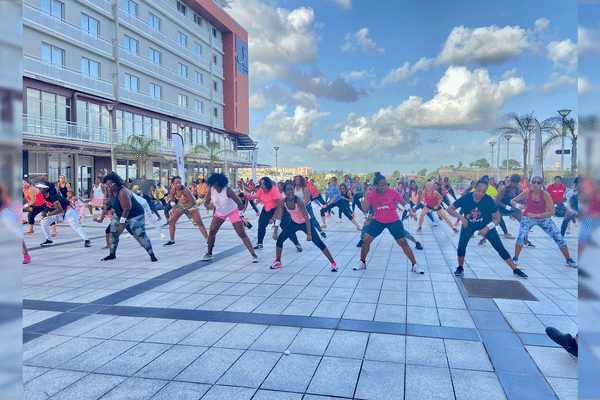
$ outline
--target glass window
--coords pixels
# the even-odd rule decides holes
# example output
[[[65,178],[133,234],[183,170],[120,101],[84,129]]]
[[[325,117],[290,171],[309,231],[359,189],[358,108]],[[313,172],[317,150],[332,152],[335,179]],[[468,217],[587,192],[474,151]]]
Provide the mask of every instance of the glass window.
[[[199,84],[202,84],[203,82],[203,74],[197,71],[195,71],[195,82]]]
[[[217,32],[218,32],[216,28],[213,27],[212,30],[214,39],[215,38],[217,38]]]
[[[194,12],[193,19],[196,24],[200,26],[202,26],[203,21],[201,16],[198,14]]]
[[[63,68],[64,64],[63,65],[64,60],[64,50],[57,47],[42,43],[41,46],[41,61],[44,63],[51,64],[57,67]]]
[[[99,22],[96,20],[82,13],[81,16],[81,30],[86,33],[97,37],[99,34]]]
[[[126,35],[124,35],[124,42],[123,46],[126,51],[136,54],[138,54],[138,41]]]
[[[81,60],[81,71],[83,75],[89,77],[97,79],[101,78],[100,77],[100,64],[97,62],[82,57]]]
[[[187,78],[187,66],[180,63],[178,63],[178,74],[183,77]]]
[[[178,94],[178,104],[180,107],[187,108],[188,102],[188,98],[187,96],[182,94]]]
[[[218,90],[218,85],[217,81],[213,81],[213,83],[214,91],[217,92]]]
[[[137,17],[138,13],[137,12],[138,7],[137,4],[132,1],[128,0],[123,0],[123,9],[127,12]]]
[[[179,31],[177,35],[178,37],[178,43],[183,46],[187,47],[187,36],[180,32]]]
[[[162,60],[161,57],[161,53],[151,48],[149,50],[149,60],[154,63],[160,65]]]
[[[150,26],[159,31],[161,30],[161,19],[151,13],[149,13],[149,22],[148,22]]]
[[[61,2],[54,0],[41,0],[40,7],[41,11],[58,19],[64,19],[64,6]]]
[[[202,45],[196,42],[194,42],[194,52],[199,55],[202,56]]]
[[[150,86],[150,97],[157,99],[161,99],[162,97],[162,87],[151,83]]]
[[[182,3],[179,1],[177,1],[177,10],[183,14],[185,15],[186,13],[186,6]]]
[[[215,106],[214,108],[214,116],[217,117],[218,117],[218,110]]]
[[[203,102],[198,100],[196,100],[195,103],[195,108],[196,112],[203,113]]]
[[[124,74],[124,86],[126,90],[137,92],[139,89],[139,78],[132,76],[128,74]]]

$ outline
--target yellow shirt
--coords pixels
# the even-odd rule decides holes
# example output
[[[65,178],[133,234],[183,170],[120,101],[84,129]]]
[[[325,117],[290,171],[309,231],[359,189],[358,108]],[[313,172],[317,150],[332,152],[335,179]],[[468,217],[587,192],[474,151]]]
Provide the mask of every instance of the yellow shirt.
[[[486,190],[486,194],[492,196],[490,197],[494,198],[496,197],[498,193],[497,191],[493,186],[489,185],[488,184],[488,189]],[[475,191],[474,187],[470,192],[474,192]]]

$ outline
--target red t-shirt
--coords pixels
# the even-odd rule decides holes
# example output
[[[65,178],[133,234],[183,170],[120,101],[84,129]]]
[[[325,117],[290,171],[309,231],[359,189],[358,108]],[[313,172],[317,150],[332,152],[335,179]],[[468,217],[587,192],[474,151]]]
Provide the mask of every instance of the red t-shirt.
[[[554,203],[563,203],[563,199],[567,189],[565,185],[561,183],[557,188],[555,184],[550,184],[552,185],[548,186],[547,191],[551,196]]]
[[[401,202],[403,199],[401,195],[395,190],[388,187],[382,196],[376,192],[376,190],[371,191],[367,199],[369,204],[373,206],[375,220],[381,223],[391,223],[400,219],[396,211],[396,202]]]
[[[269,211],[276,207],[275,200],[280,199],[284,199],[279,192],[276,185],[273,185],[270,191],[266,193],[261,188],[255,193],[254,197],[261,199],[261,203],[263,204],[265,211]]]

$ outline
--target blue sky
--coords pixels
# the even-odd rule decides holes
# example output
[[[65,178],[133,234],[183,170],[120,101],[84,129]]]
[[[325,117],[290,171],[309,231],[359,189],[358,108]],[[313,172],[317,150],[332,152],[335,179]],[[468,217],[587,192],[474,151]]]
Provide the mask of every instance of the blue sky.
[[[444,164],[468,163],[485,156],[491,159],[490,130],[505,123],[502,116],[509,112],[521,114],[533,112],[540,121],[557,115],[556,110],[566,108],[573,110],[571,116],[578,114],[577,79],[578,6],[576,2],[511,0],[500,2],[422,0],[413,2],[387,1],[369,2],[362,0],[278,1],[236,0],[227,11],[249,32],[250,82],[250,134],[259,144],[259,163],[275,165],[274,145],[279,147],[279,167],[311,166],[318,171],[338,169],[357,172],[378,170],[386,174],[396,170],[406,174],[426,168],[430,171]],[[522,143],[512,140],[510,158],[522,159]],[[590,33],[599,32],[598,18],[589,17]],[[560,157],[552,155],[545,160],[546,165],[554,164]],[[502,142],[501,155],[505,158],[506,148]]]

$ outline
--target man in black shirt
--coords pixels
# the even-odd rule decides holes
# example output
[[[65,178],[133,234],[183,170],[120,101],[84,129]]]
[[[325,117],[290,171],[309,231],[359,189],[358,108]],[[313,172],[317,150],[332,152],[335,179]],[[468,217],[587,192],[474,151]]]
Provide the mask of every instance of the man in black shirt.
[[[46,205],[50,210],[47,214],[41,221],[41,225],[46,241],[40,244],[44,247],[53,245],[53,242],[50,238],[51,231],[50,224],[65,221],[83,238],[85,247],[91,247],[91,243],[85,231],[79,223],[79,216],[74,208],[70,204],[68,200],[59,194],[51,183],[44,181],[35,185],[40,191],[46,200]]]
[[[496,230],[496,226],[500,221],[500,214],[494,200],[486,193],[489,183],[485,180],[480,180],[476,183],[474,192],[470,192],[464,195],[451,205],[447,210],[450,215],[459,219],[462,224],[457,252],[458,256],[458,267],[455,272],[455,276],[461,276],[465,273],[463,266],[468,242],[476,230],[479,235],[487,238],[503,260],[513,269],[513,273],[516,277],[527,278],[527,275],[517,268],[510,255],[504,247]],[[455,210],[458,208],[462,209],[460,214]]]

